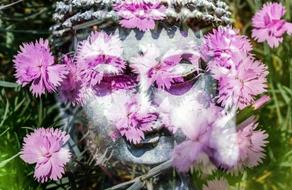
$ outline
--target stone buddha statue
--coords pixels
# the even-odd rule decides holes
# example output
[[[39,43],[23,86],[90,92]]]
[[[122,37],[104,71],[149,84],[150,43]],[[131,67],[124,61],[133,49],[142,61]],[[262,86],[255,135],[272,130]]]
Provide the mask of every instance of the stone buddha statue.
[[[110,38],[115,40],[106,44],[96,43],[102,47],[106,47],[111,55],[119,55],[123,62],[123,72],[115,72],[113,68],[103,68],[103,79],[97,84],[87,86],[83,88],[84,100],[82,106],[60,105],[64,120],[64,128],[71,133],[70,145],[74,152],[79,153],[87,149],[96,164],[108,164],[115,174],[120,175],[131,172],[136,168],[137,175],[147,171],[151,168],[170,159],[174,146],[185,139],[184,135],[179,131],[174,130],[167,124],[169,115],[182,111],[185,101],[203,102],[208,105],[208,100],[216,95],[216,83],[206,71],[205,64],[199,60],[197,55],[199,51],[198,47],[201,42],[202,34],[206,28],[216,25],[230,24],[230,13],[226,4],[220,0],[178,0],[160,1],[165,13],[163,19],[156,21],[154,27],[146,31],[141,27],[125,27],[119,23],[121,18],[115,8],[118,0],[64,0],[57,2],[54,17],[56,23],[52,28],[54,45],[64,53],[72,52],[76,54],[86,46],[86,41],[93,43],[93,38]],[[194,189],[187,177],[178,175],[174,176],[172,170],[165,172],[166,177],[158,177],[153,183],[153,189]],[[165,69],[174,77],[169,81],[158,75],[159,69]],[[149,60],[159,62],[164,66],[153,65],[151,69],[145,69],[143,64]],[[174,122],[178,125],[182,125],[179,118]],[[83,147],[78,145],[81,139],[84,143]],[[123,52],[118,52],[120,47]],[[80,57],[81,61],[86,58]],[[186,117],[192,114],[188,113]]]

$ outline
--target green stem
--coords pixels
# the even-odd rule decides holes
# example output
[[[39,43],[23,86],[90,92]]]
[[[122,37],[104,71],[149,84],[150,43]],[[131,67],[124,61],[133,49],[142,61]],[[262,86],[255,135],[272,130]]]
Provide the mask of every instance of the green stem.
[[[255,3],[251,0],[247,0],[248,5],[249,5],[253,12],[255,12],[256,8]]]
[[[276,107],[276,111],[279,123],[280,125],[282,122],[282,116],[279,103],[277,96],[275,92],[274,81],[272,77],[273,76],[275,76],[274,73],[273,61],[272,56],[273,58],[272,51],[271,53],[270,49],[266,43],[264,45],[264,50],[265,60],[267,64],[268,62],[269,71],[268,80],[270,85],[272,96],[274,98],[272,98],[275,102]]]
[[[19,3],[23,1],[24,0],[19,0],[17,1],[6,5],[0,6],[0,10],[2,10],[10,7],[11,6],[12,6]]]
[[[38,128],[42,126],[43,118],[43,103],[41,99],[40,98],[38,113],[39,111],[38,116],[38,126],[37,124]]]
[[[286,16],[285,16],[289,21],[290,17],[290,13],[291,15],[290,10],[290,4],[291,0],[286,0],[285,2],[286,12]]]
[[[15,88],[19,86],[18,84],[12,82],[4,81],[0,81],[0,87],[13,88]]]

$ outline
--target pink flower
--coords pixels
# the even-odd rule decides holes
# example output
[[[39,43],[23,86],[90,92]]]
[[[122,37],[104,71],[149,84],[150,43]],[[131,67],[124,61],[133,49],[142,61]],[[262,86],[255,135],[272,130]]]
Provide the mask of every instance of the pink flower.
[[[122,44],[118,36],[114,35],[115,36],[110,36],[103,32],[93,32],[88,38],[88,39],[83,41],[78,45],[77,56],[77,67],[80,73],[80,76],[84,85],[92,87],[99,83],[103,79],[104,75],[111,75],[120,74],[126,66],[125,61],[121,58],[123,53]]]
[[[240,126],[237,132],[237,136],[239,149],[239,158],[234,170],[239,170],[243,168],[241,167],[247,167],[251,168],[257,166],[260,162],[261,164],[262,160],[265,156],[264,152],[264,148],[268,142],[267,140],[268,136],[265,132],[266,131],[256,130],[257,126],[257,124],[253,121],[249,123],[249,124]]]
[[[122,117],[117,120],[116,122],[116,126],[121,135],[126,137],[127,140],[135,144],[140,143],[143,138],[144,140],[144,132],[147,132],[152,130],[152,128],[155,124],[158,118],[158,113],[155,112],[155,108],[154,108],[149,105],[150,106],[140,104],[137,98],[135,97],[126,103],[126,113],[126,117]]]
[[[143,53],[137,57],[133,58],[131,61],[131,67],[135,73],[139,74],[140,83],[145,84],[146,88],[150,86],[155,82],[158,88],[165,89],[169,89],[172,83],[179,82],[183,82],[183,78],[178,71],[180,64],[183,59],[187,59],[196,66],[199,59],[194,59],[194,57],[199,55],[192,55],[186,54],[182,51],[178,50],[170,50],[161,57],[160,52],[157,47],[153,45],[148,45],[150,46],[146,46]]]
[[[34,175],[38,182],[45,182],[49,180],[57,180],[61,178],[64,172],[64,168],[65,164],[69,162],[71,155],[68,148],[63,147],[69,138],[70,137],[58,129],[52,129],[54,128],[47,129],[41,128],[34,131],[34,132],[28,135],[24,138],[24,142],[23,147],[21,151],[21,159],[30,164],[36,164]]]
[[[254,103],[255,96],[259,95],[265,92],[267,87],[266,82],[267,82],[266,77],[268,73],[266,66],[259,61],[255,61],[252,57],[246,57],[241,60],[236,64],[237,66],[235,70],[230,73],[226,75],[221,75],[221,78],[216,78],[219,82],[219,95],[218,102],[224,106],[229,104],[236,105],[241,109],[242,109],[251,104]]]
[[[69,71],[69,73],[67,77],[62,83],[59,93],[61,100],[65,102],[70,103],[75,106],[76,105],[81,105],[83,102],[83,96],[85,92],[83,91],[85,90],[83,86],[79,76],[78,77],[77,67],[73,60],[74,59],[69,56],[64,56],[63,60]]]
[[[273,47],[278,47],[279,45],[283,40],[283,36],[285,32],[286,32],[291,35],[292,33],[292,24],[287,22],[283,19],[281,19],[284,15],[286,11],[284,6],[279,3],[273,3],[269,2],[264,5],[262,9],[258,11],[252,20],[252,25],[254,28],[252,31],[252,37],[256,39],[258,42],[262,42],[267,41],[270,47],[275,48]]]
[[[175,168],[180,172],[187,172],[193,166],[195,162],[199,157],[200,153],[201,154],[203,146],[204,145],[200,143],[195,141],[189,140],[187,140],[176,146],[172,154],[172,163]]]
[[[234,67],[234,60],[236,60],[240,57],[248,55],[252,49],[252,47],[249,41],[246,36],[239,35],[238,31],[233,29],[230,27],[220,27],[213,30],[213,32],[205,36],[204,41],[201,48],[201,51],[204,61],[209,62],[207,66],[211,67],[215,65],[229,69]]]
[[[227,190],[231,189],[229,187],[229,185],[226,179],[220,178],[222,179],[220,179],[209,181],[206,183],[208,184],[203,186],[203,190]]]
[[[208,139],[212,125],[215,121],[218,116],[219,112],[221,109],[211,103],[209,107],[204,107],[204,105],[198,104],[194,104],[191,102],[188,103],[191,105],[196,105],[191,109],[196,109],[196,111],[191,111],[192,115],[187,113],[188,109],[188,106],[184,106],[186,110],[182,111],[182,114],[177,113],[177,117],[178,116],[182,117],[177,119],[178,120],[182,119],[183,113],[189,119],[183,119],[190,122],[189,123],[184,123],[184,125],[181,125],[180,128],[185,135],[185,136],[194,141],[199,141],[204,144],[208,141]],[[174,115],[174,120],[176,119],[175,116]],[[183,124],[183,122],[180,123]]]
[[[132,28],[137,28],[142,31],[145,31],[150,29],[154,29],[155,25],[155,21],[164,19],[166,15],[165,16],[166,7],[162,5],[159,1],[150,2],[150,1],[146,2],[142,1],[140,2],[136,2],[127,0],[125,1],[121,1],[121,2],[114,5],[114,9],[121,18],[120,24],[124,27],[127,28],[134,29]]]
[[[66,76],[68,72],[66,66],[61,64],[54,65],[54,58],[50,50],[49,45],[47,40],[40,39],[34,43],[25,43],[20,47],[21,49],[15,57],[14,62],[15,63],[17,83],[22,84],[20,85],[25,86],[31,83],[30,89],[34,96],[39,96],[45,93],[46,91],[51,92],[55,91],[57,87],[61,85],[61,83]]]
[[[204,152],[204,148],[208,146],[208,143],[212,129],[212,125],[215,121],[215,118],[217,118],[221,109],[211,104],[208,109],[199,104],[195,104],[189,100],[189,103],[193,109],[197,109],[197,113],[192,112],[188,109],[189,105],[187,106],[183,106],[185,110],[181,110],[182,113],[177,113],[175,119],[179,120],[177,121],[183,125],[179,126],[182,131],[188,139],[182,143],[176,146],[172,154],[172,163],[177,170],[181,172],[187,172],[192,166],[201,162],[201,160],[199,160]],[[183,116],[185,121],[189,121],[187,123],[182,122],[182,118],[180,114]],[[187,113],[194,113],[191,115]]]

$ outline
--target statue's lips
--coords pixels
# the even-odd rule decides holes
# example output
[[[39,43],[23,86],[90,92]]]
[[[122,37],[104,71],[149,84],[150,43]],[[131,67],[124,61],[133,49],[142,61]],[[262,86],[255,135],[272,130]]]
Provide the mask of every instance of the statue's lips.
[[[132,155],[138,158],[142,156],[148,151],[154,150],[161,142],[160,141],[164,142],[166,138],[171,138],[172,134],[165,128],[163,127],[158,130],[153,131],[145,133],[145,137],[144,138],[140,143],[136,144],[130,143],[129,141],[125,140],[128,151],[131,152]]]
[[[145,132],[145,134],[144,138],[140,143],[136,144],[131,143],[127,141],[126,141],[128,145],[129,148],[133,147],[137,148],[141,147],[145,147],[146,146],[154,148],[157,144],[159,141],[161,137],[166,136],[170,136],[172,135],[166,128],[162,127],[159,129],[155,129],[149,132]]]

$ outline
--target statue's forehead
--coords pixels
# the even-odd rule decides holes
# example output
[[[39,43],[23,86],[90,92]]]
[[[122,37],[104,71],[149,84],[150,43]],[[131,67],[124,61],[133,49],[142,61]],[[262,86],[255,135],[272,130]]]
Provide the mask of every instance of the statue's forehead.
[[[143,32],[136,30],[123,30],[115,29],[117,30],[104,29],[105,32],[111,35],[115,35],[119,36],[120,40],[122,41],[123,53],[123,57],[126,61],[138,55],[142,48],[147,47],[154,46],[158,49],[161,56],[162,56],[171,50],[175,50],[186,51],[186,52],[191,49],[194,50],[198,49],[198,48],[201,43],[203,35],[201,31],[194,32],[190,29],[183,31],[176,27],[171,28],[173,29],[158,29],[150,31]],[[76,38],[77,40],[77,45],[81,41],[87,39],[91,32],[87,30],[88,31],[78,31]]]

